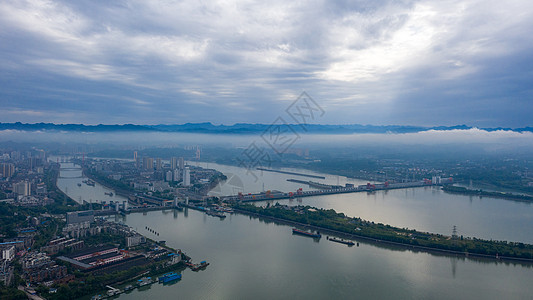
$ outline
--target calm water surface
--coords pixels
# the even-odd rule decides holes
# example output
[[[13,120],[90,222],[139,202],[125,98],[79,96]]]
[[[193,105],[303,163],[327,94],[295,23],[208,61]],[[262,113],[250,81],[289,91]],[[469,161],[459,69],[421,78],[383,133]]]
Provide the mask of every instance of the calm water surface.
[[[105,187],[97,183],[93,186],[90,186],[82,182],[88,179],[87,177],[82,175],[81,167],[72,163],[61,163],[60,176],[57,182],[57,186],[74,200],[81,204],[85,201],[91,203],[99,203],[104,202],[108,203],[111,201],[123,201],[127,198],[118,195],[111,189]],[[105,193],[113,193],[113,196],[106,195]]]
[[[212,264],[202,272],[183,271],[183,280],[171,286],[154,285],[147,291],[136,291],[119,297],[126,299],[166,299],[170,298],[189,299],[363,299],[526,299],[533,294],[533,288],[531,284],[532,267],[484,260],[476,260],[414,252],[398,248],[381,247],[361,242],[359,247],[350,247],[322,239],[318,242],[310,238],[292,235],[290,226],[279,225],[242,215],[232,215],[223,220],[205,215],[197,211],[190,210],[186,212],[151,212],[144,214],[131,214],[125,217],[124,222],[151,238],[157,238],[143,228],[147,225],[159,232],[158,239],[166,240],[168,245],[182,249],[196,261],[207,260]]]
[[[371,193],[363,192],[312,197],[290,200],[277,200],[270,203],[276,203],[294,205],[308,205],[322,208],[331,209],[368,220],[417,230],[451,235],[453,226],[457,226],[458,234],[462,235],[487,239],[515,241],[533,243],[533,234],[529,228],[533,228],[533,203],[483,197],[484,198],[445,193],[438,187],[423,187],[383,191],[378,191]],[[262,191],[263,184],[266,190],[296,191],[299,187],[309,190],[310,186],[286,181],[289,178],[324,182],[330,184],[339,184],[352,183],[356,185],[364,184],[368,182],[334,175],[317,173],[305,170],[283,169],[308,174],[324,176],[326,180],[269,172],[263,172],[257,171],[257,182],[255,177],[247,174],[247,170],[243,168],[220,165],[210,163],[202,165],[219,170],[225,174],[231,174],[228,179],[233,181],[221,183],[211,192],[225,195],[236,194],[235,182],[242,182],[242,190],[253,193]],[[256,205],[266,205],[267,202],[256,202]]]
[[[490,260],[457,258],[376,245],[360,242],[360,246],[349,247],[322,239],[318,241],[305,237],[292,235],[290,226],[281,225],[242,215],[231,215],[223,220],[190,210],[175,212],[170,210],[127,215],[116,219],[133,227],[148,237],[166,241],[169,246],[182,249],[196,261],[207,260],[212,264],[204,271],[196,272],[185,270],[181,281],[171,285],[154,284],[150,288],[121,295],[119,299],[338,299],[531,299],[533,270],[531,265],[502,263]],[[532,242],[533,209],[530,204],[497,199],[451,195],[434,188],[419,188],[384,192],[347,194],[280,201],[289,204],[303,204],[334,209],[352,215],[393,225],[449,234],[453,225],[457,225],[461,234],[492,238]],[[264,172],[257,181],[245,169],[209,163],[209,166],[239,179],[241,183],[222,183],[213,193],[231,194],[235,191],[256,192],[266,189],[288,191],[307,186],[286,182],[287,178],[306,179],[292,175]],[[94,188],[82,184],[83,189],[76,185],[82,178],[62,178],[73,171],[63,171],[57,185],[74,199],[109,199],[108,195],[100,195],[107,190],[97,184]],[[326,180],[308,179],[336,184],[352,183],[363,184],[367,182],[327,175]],[[145,230],[146,225],[160,233],[158,237]]]

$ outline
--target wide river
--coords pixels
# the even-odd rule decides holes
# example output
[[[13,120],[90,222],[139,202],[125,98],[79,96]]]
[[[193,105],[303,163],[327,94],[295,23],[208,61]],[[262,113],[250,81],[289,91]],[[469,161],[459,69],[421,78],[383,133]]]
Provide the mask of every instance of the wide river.
[[[359,246],[349,247],[322,239],[318,242],[309,238],[291,235],[291,227],[236,214],[221,220],[193,210],[178,212],[168,210],[129,215],[117,218],[149,237],[166,241],[169,246],[182,249],[196,261],[207,260],[211,265],[202,272],[183,271],[183,279],[175,284],[166,286],[155,284],[148,289],[120,295],[121,299],[333,299],[530,299],[533,294],[533,265],[506,263],[496,261],[439,255],[371,244],[360,241]],[[334,209],[347,215],[398,226],[451,235],[453,225],[457,226],[459,234],[490,239],[500,239],[533,243],[533,208],[531,204],[500,199],[472,197],[447,194],[436,188],[414,188],[412,189],[345,194],[304,198],[300,200],[279,200],[283,204],[297,205],[301,204]],[[289,191],[310,187],[285,181],[289,178],[326,182],[332,184],[364,184],[364,181],[300,170],[293,171],[325,176],[326,180],[285,174],[255,171],[252,175],[246,169],[209,163],[201,166],[217,169],[227,175],[230,179],[213,190],[212,194],[217,195],[274,190]],[[62,178],[76,171],[66,168],[58,182],[60,188],[75,199],[109,200],[109,196],[97,194],[84,194],[76,184],[84,179]],[[145,229],[146,225],[160,233],[157,238]],[[95,189],[104,189],[97,184]]]

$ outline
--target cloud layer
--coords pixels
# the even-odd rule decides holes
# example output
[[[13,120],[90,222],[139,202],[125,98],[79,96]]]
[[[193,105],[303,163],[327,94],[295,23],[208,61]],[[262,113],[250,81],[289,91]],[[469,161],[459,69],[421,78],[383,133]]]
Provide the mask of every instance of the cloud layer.
[[[127,123],[148,124],[210,121],[229,124],[237,122],[272,122],[305,89],[327,112],[318,123],[347,123],[445,125],[463,123],[476,126],[506,126],[517,127],[531,125],[533,66],[533,40],[528,38],[533,22],[533,7],[526,1],[455,1],[224,1],[51,1],[36,0],[32,1],[1,1],[0,6],[0,118],[5,122]]]

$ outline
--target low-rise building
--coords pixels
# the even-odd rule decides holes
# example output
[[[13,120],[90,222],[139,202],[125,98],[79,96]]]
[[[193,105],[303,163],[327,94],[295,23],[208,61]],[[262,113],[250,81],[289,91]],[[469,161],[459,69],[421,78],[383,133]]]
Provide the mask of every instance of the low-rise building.
[[[67,212],[66,217],[67,224],[73,224],[84,223],[89,222],[90,223],[94,222],[94,211],[91,210],[87,211]]]
[[[146,243],[146,239],[144,236],[140,235],[137,234],[126,238],[126,243],[127,247],[133,247],[138,245],[142,243]]]
[[[123,260],[127,255],[123,252],[118,250],[118,248],[113,246],[104,246],[100,247],[96,247],[83,250],[69,255],[57,257],[61,260],[70,263],[74,266],[81,269],[89,269],[94,267],[108,264]]]
[[[9,264],[9,262],[5,261],[0,261],[0,282],[2,282],[5,286],[9,286],[11,283],[13,279],[14,273],[14,267]]]
[[[61,239],[56,239],[49,242],[48,245],[41,247],[41,251],[47,253],[51,255],[56,254],[60,251],[65,249],[69,249],[78,250],[83,248],[84,246],[84,241],[74,239],[74,238],[69,239],[65,238],[59,238]]]
[[[31,252],[21,259],[21,261],[22,267],[25,271],[36,268],[41,268],[46,266],[53,265],[53,262],[47,254],[42,252]]]

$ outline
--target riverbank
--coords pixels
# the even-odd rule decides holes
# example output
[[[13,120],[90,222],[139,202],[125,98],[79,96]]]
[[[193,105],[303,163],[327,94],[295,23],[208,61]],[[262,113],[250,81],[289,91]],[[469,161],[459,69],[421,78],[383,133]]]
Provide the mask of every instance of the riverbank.
[[[236,212],[269,219],[292,225],[303,226],[314,230],[347,236],[351,238],[383,243],[413,249],[430,252],[439,252],[453,255],[470,256],[493,259],[533,263],[533,245],[518,243],[511,243],[503,241],[490,241],[473,238],[467,238],[456,236],[452,237],[436,234],[419,232],[414,230],[396,228],[389,225],[377,224],[357,218],[350,218],[333,210],[327,210],[308,207],[291,208],[287,206],[280,205],[264,208],[246,204],[240,204],[233,207]]]
[[[96,173],[90,172],[85,166],[82,170],[82,174],[92,180],[107,188],[112,189],[116,194],[127,198],[132,195],[133,195],[135,191],[129,188],[125,188],[123,184],[119,181],[114,180],[106,177],[100,176]]]
[[[488,197],[505,199],[530,202],[533,201],[533,196],[518,194],[499,192],[492,192],[484,191],[480,189],[474,190],[463,187],[455,186],[443,186],[442,190],[448,193],[458,194],[465,195],[470,195],[482,197],[484,196]]]

